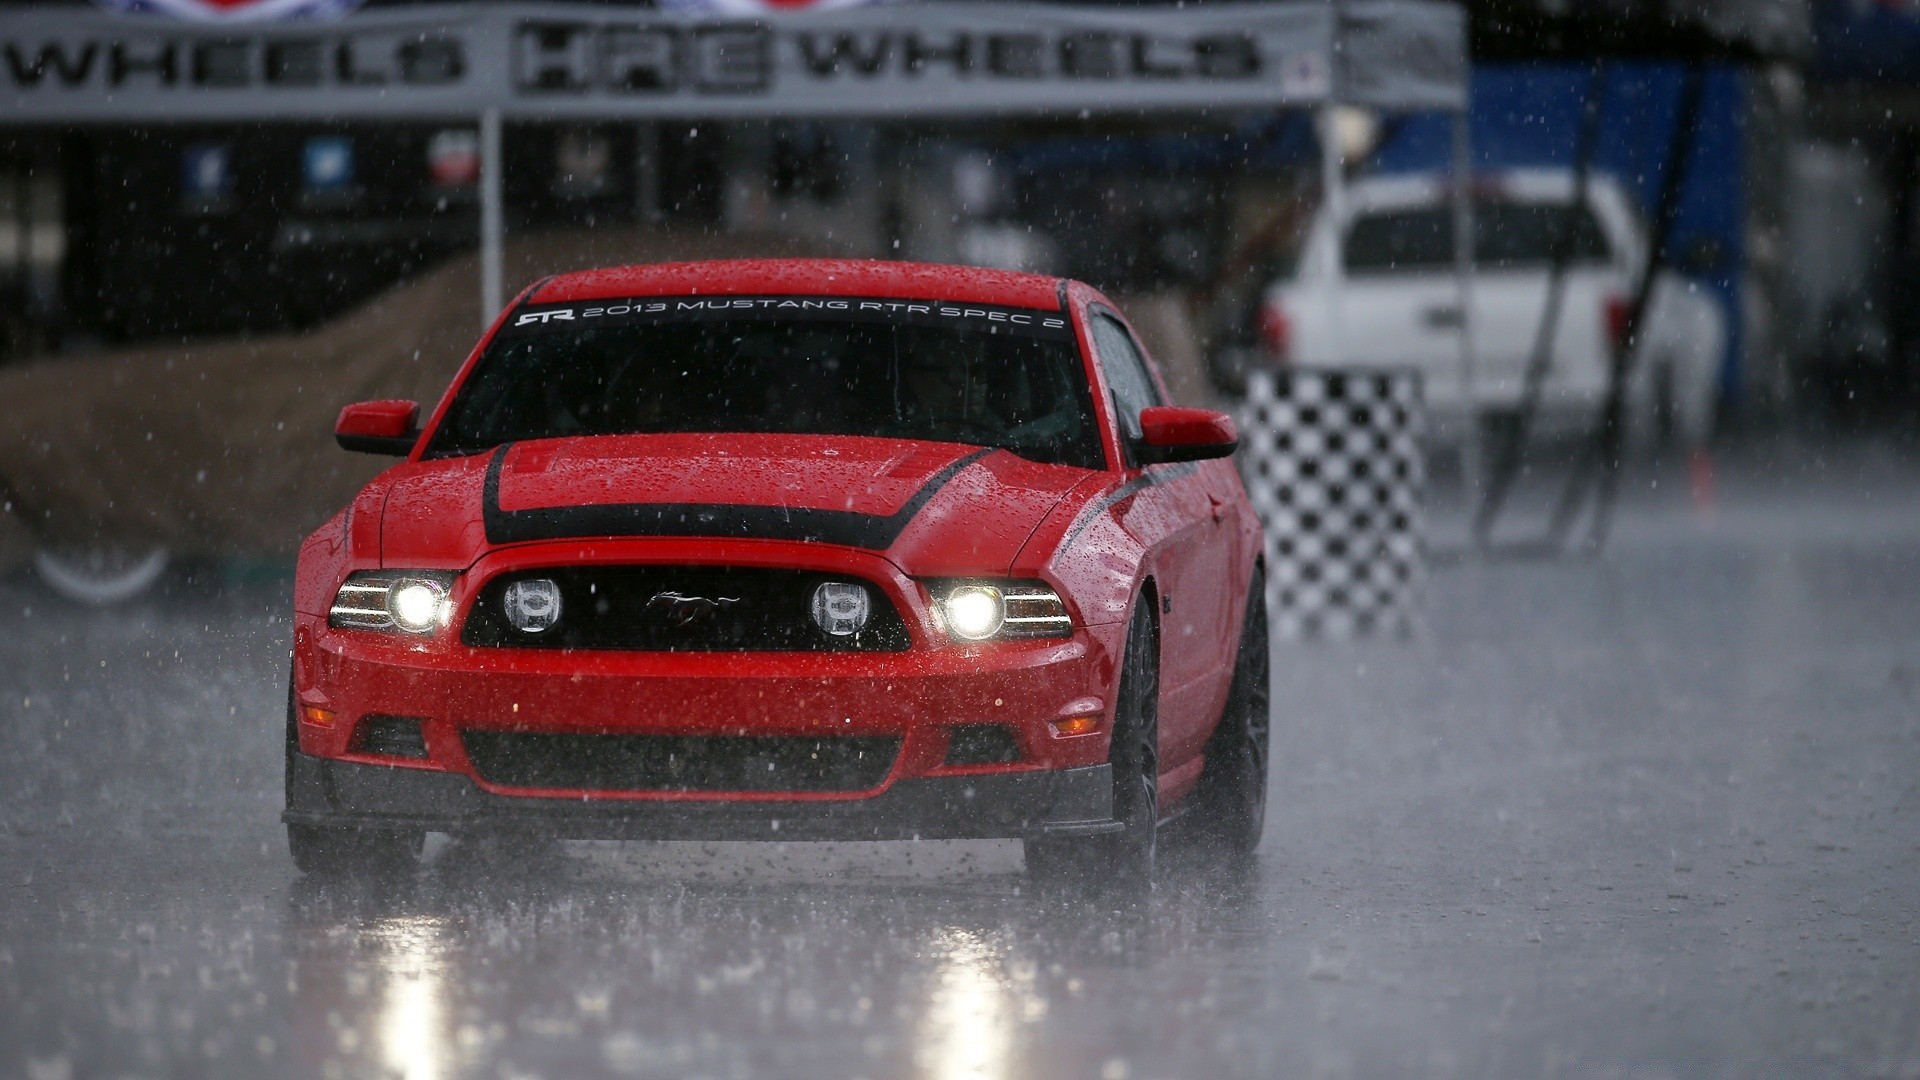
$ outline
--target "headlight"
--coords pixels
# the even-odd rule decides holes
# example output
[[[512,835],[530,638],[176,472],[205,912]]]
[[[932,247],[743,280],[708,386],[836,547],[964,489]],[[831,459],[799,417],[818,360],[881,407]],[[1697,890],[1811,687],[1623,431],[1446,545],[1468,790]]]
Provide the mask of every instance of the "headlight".
[[[955,636],[969,640],[981,640],[991,637],[1001,629],[1005,620],[1004,604],[1000,591],[992,586],[968,585],[954,589],[947,595],[944,605],[944,612],[948,628]]]
[[[329,613],[329,625],[334,627],[376,630],[396,630],[416,634],[428,634],[445,625],[452,615],[451,586],[454,575],[450,572],[428,571],[363,571],[352,574],[338,592]]]
[[[430,631],[438,625],[444,605],[444,589],[436,583],[420,581],[407,581],[394,586],[389,592],[388,605],[395,625],[402,630],[418,633]]]
[[[1055,591],[1041,582],[951,582],[931,584],[937,617],[948,634],[965,641],[1071,636],[1073,625],[1063,602]]]

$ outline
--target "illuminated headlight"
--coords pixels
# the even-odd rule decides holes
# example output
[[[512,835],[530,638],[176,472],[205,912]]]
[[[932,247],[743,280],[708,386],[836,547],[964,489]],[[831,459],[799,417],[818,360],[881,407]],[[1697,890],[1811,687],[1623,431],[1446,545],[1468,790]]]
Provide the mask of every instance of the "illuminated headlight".
[[[1072,634],[1072,623],[1064,604],[1054,590],[1039,582],[1010,582],[990,584],[972,582],[933,587],[939,619],[950,635],[963,640],[976,641],[998,638],[1066,637]]]
[[[811,600],[811,615],[816,624],[827,634],[837,637],[853,636],[866,627],[871,613],[870,601],[866,588],[856,583],[838,582],[824,582],[814,590]]]
[[[447,624],[452,614],[451,589],[453,573],[426,571],[364,571],[352,574],[338,592],[329,613],[329,626],[375,630],[398,630],[415,634],[427,634]]]
[[[955,636],[968,640],[982,640],[991,637],[1003,627],[1005,616],[1002,595],[996,587],[980,585],[966,585],[953,589],[945,598],[943,610],[947,627]]]
[[[503,591],[501,601],[508,621],[515,629],[527,634],[538,634],[552,627],[559,621],[562,609],[561,591],[558,583],[550,579],[535,578],[511,582]]]

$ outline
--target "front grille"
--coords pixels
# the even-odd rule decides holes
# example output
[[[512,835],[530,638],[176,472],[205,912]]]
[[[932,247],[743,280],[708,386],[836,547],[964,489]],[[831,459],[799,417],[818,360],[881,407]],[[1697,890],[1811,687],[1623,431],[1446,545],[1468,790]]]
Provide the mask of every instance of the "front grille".
[[[482,780],[500,786],[620,791],[849,792],[875,788],[887,778],[902,741],[898,737],[658,736],[542,734],[470,730],[461,733],[467,752]]]
[[[413,758],[424,758],[428,756],[424,744],[420,721],[414,718],[379,715],[370,715],[362,720],[356,729],[350,748],[355,752]]]
[[[493,579],[482,588],[463,629],[462,641],[469,646],[653,651],[904,651],[911,645],[906,626],[884,592],[872,584],[849,576],[787,569],[665,566],[560,567],[520,571]],[[856,584],[866,590],[870,619],[859,633],[837,638],[818,627],[811,613],[814,592],[822,583],[838,581]],[[513,581],[549,578],[560,586],[561,611],[558,622],[537,634],[517,630],[508,622],[503,596]]]
[[[1017,762],[1019,758],[1018,746],[1007,728],[997,724],[971,724],[956,726],[951,730],[945,764],[952,766],[1002,764]]]

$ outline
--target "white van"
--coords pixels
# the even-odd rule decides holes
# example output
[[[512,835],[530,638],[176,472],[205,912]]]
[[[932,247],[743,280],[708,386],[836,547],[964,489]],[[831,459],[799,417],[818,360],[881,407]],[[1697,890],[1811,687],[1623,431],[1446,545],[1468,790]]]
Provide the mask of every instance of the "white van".
[[[1568,431],[1590,427],[1605,396],[1609,367],[1646,254],[1645,231],[1616,180],[1591,175],[1584,206],[1575,208],[1575,176],[1567,169],[1529,169],[1483,174],[1475,179],[1476,275],[1472,285],[1473,403],[1481,415],[1517,408],[1544,311],[1554,244],[1570,225],[1571,252],[1561,312],[1542,389],[1539,429]],[[1416,368],[1425,375],[1426,396],[1438,429],[1456,431],[1467,410],[1460,349],[1461,308],[1454,270],[1452,194],[1444,174],[1361,179],[1349,187],[1346,218],[1337,227],[1323,208],[1309,228],[1295,274],[1268,287],[1260,309],[1260,337],[1274,361],[1299,367]],[[1666,426],[1688,445],[1698,445],[1710,435],[1725,344],[1725,315],[1716,299],[1696,282],[1670,271],[1659,273],[1639,340],[1628,400],[1630,434],[1639,442]],[[1336,235],[1344,258],[1344,290],[1333,289]]]

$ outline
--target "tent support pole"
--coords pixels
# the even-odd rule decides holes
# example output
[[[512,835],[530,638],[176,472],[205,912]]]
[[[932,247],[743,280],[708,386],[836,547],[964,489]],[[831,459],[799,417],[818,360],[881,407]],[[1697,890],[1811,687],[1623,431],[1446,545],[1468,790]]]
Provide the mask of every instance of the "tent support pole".
[[[662,219],[661,193],[661,152],[664,142],[659,121],[642,121],[636,125],[636,141],[638,145],[635,164],[636,180],[636,212],[642,223],[649,226],[657,224]]]
[[[1327,362],[1336,367],[1346,364],[1344,305],[1345,277],[1343,242],[1346,220],[1345,178],[1334,104],[1328,103],[1320,106],[1316,115],[1321,164],[1322,196],[1332,228],[1329,233],[1325,281],[1328,324],[1330,330]]]
[[[487,108],[481,114],[481,180],[480,201],[481,319],[483,327],[491,324],[504,304],[502,267],[504,238],[502,120],[499,108]]]
[[[1475,338],[1473,332],[1472,282],[1474,277],[1472,170],[1469,113],[1464,104],[1452,116],[1452,212],[1454,231],[1454,262],[1458,316],[1459,376],[1467,423],[1462,442],[1463,470],[1469,503],[1484,497],[1484,447],[1477,393]]]

